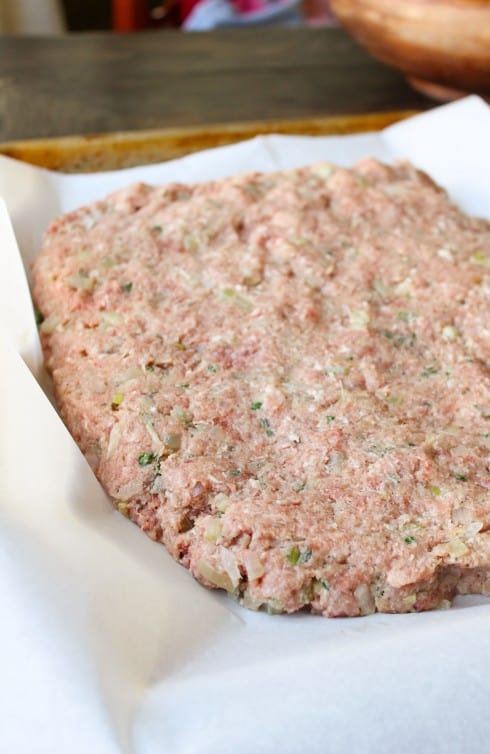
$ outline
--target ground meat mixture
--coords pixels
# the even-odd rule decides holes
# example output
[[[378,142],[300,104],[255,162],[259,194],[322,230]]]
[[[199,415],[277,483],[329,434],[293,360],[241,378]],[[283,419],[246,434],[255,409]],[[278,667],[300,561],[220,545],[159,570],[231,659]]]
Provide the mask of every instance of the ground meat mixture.
[[[117,508],[159,541],[204,585],[225,589],[246,607],[286,613],[306,608],[326,616],[356,616],[375,612],[408,612],[448,606],[455,593],[490,593],[490,224],[465,216],[429,178],[406,163],[388,167],[368,158],[349,170],[325,164],[270,174],[255,173],[200,185],[134,186],[57,219],[48,229],[41,254],[34,267],[34,299],[44,318],[40,331],[62,416]]]

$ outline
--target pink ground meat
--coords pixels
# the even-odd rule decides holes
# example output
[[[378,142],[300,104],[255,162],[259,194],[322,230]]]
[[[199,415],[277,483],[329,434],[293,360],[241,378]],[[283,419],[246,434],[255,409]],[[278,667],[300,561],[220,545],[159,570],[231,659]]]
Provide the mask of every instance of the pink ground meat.
[[[405,163],[390,167],[368,159],[347,170],[324,164],[272,174],[250,174],[201,185],[133,186],[56,220],[47,231],[42,252],[34,267],[34,299],[45,318],[40,331],[62,416],[114,503],[206,585],[225,589],[247,607],[285,613],[305,608],[327,616],[356,616],[378,611],[407,612],[447,606],[455,593],[490,593],[490,224],[464,215],[427,176]]]

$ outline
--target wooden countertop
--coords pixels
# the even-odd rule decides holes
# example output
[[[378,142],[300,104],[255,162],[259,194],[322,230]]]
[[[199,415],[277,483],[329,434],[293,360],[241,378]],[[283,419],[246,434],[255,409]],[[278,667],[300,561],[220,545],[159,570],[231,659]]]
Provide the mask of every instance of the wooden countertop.
[[[290,28],[270,26],[199,33],[185,33],[174,31],[143,32],[127,35],[89,33],[47,38],[36,37],[0,38],[0,141],[5,141],[135,130],[288,119],[310,119],[320,117],[430,108],[436,104],[411,90],[400,75],[368,57],[341,29]]]

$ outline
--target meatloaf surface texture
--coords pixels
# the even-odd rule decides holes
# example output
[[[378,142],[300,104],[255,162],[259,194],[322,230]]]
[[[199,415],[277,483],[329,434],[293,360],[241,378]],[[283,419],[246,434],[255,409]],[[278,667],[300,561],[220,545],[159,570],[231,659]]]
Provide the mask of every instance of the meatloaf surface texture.
[[[270,174],[249,174],[199,185],[134,185],[52,222],[34,269],[33,297],[44,318],[40,334],[63,418],[116,507],[167,548],[204,585],[225,589],[247,607],[288,613],[305,608],[326,616],[355,616],[378,612],[408,612],[448,606],[456,593],[490,593],[490,223],[465,216],[427,176],[406,163],[387,166],[367,158],[348,170],[325,164]]]

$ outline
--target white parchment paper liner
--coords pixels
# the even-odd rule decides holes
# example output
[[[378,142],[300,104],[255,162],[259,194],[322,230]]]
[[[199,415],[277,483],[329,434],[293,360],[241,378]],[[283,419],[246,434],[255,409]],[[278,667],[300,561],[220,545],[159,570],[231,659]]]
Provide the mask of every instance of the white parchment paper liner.
[[[42,380],[40,353],[25,276],[3,204],[0,220],[0,751],[12,754],[230,754],[359,754],[488,752],[490,736],[488,701],[490,690],[490,606],[484,597],[460,598],[450,611],[400,616],[374,615],[366,618],[330,620],[307,615],[269,616],[245,611],[224,596],[204,590],[158,546],[112,508],[30,370]],[[407,157],[443,184],[466,211],[490,217],[490,109],[475,96],[390,127],[380,134],[339,137],[264,137],[159,165],[95,175],[59,175],[0,157],[0,184],[26,268],[37,253],[44,228],[54,216],[138,179],[152,182],[204,180],[253,169],[277,169],[324,159],[347,165],[368,154],[384,160]]]

